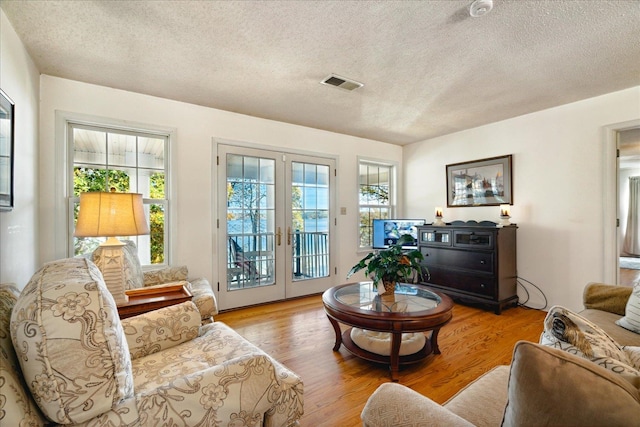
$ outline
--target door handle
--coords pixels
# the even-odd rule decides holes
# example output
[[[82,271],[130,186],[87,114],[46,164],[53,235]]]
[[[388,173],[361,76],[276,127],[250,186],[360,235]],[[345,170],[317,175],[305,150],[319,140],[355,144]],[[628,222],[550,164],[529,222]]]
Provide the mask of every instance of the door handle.
[[[280,246],[281,244],[281,240],[282,234],[281,229],[279,226],[277,229],[276,236],[277,246]]]
[[[288,238],[287,239],[287,245],[291,245],[292,237],[291,227],[287,227]]]

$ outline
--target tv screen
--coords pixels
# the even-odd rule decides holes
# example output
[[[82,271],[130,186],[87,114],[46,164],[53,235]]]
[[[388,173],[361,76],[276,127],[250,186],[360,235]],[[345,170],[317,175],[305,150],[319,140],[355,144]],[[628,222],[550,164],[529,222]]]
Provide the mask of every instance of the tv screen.
[[[373,249],[382,249],[387,248],[391,245],[396,243],[401,236],[407,234],[411,235],[414,243],[403,245],[405,247],[417,247],[418,234],[417,227],[425,224],[425,220],[409,219],[373,219]]]

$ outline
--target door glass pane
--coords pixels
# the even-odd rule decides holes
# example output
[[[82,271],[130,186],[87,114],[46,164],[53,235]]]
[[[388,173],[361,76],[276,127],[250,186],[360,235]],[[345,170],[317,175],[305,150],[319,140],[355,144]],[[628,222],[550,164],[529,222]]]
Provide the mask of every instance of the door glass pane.
[[[270,285],[274,283],[275,215],[275,161],[271,159],[229,154],[227,160],[227,291]]]
[[[328,190],[329,178],[329,167],[325,165],[319,165],[306,163],[292,162],[292,263],[293,267],[292,278],[297,281],[329,276],[329,194]]]

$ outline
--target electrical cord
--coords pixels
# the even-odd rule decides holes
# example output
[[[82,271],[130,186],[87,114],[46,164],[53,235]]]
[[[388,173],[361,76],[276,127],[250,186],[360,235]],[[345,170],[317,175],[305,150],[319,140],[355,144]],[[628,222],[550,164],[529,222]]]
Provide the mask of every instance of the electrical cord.
[[[519,306],[530,309],[545,310],[548,306],[548,301],[546,296],[542,290],[536,285],[530,281],[517,275],[516,280],[518,285],[523,289],[526,294],[526,298],[524,302],[518,303]],[[521,282],[521,280],[534,287],[544,299],[544,306],[540,308],[533,307],[526,305],[530,299],[530,293],[526,286]]]

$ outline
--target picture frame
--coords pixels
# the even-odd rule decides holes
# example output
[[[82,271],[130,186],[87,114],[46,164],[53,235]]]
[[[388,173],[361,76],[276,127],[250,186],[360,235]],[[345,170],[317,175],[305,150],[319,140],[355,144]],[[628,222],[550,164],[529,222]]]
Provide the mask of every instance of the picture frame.
[[[5,211],[12,210],[14,206],[14,155],[15,145],[14,141],[15,119],[14,114],[15,108],[15,104],[4,91],[0,88],[0,211]]]
[[[488,206],[495,206],[505,204],[513,205],[512,170],[512,155],[507,155],[446,165],[447,199],[447,207]]]

